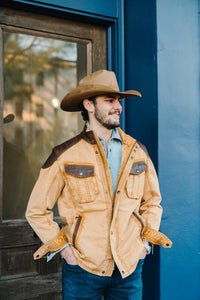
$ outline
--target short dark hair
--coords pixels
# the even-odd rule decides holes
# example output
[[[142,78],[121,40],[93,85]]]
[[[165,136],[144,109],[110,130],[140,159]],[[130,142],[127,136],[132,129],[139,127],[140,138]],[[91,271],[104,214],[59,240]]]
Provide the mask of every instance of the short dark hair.
[[[83,104],[83,101],[81,106],[82,106],[81,116],[82,115],[84,121],[88,121],[89,119],[88,112],[85,108]],[[92,101],[95,105],[96,101],[96,96],[94,96],[86,98],[90,101]]]

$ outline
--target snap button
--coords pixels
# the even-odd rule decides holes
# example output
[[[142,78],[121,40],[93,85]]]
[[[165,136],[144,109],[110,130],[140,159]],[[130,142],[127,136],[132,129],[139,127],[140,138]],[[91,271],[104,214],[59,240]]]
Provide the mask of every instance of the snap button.
[[[113,235],[113,232],[111,230],[111,235]]]
[[[120,192],[120,190],[118,190],[117,193],[118,195]]]
[[[131,156],[131,159],[133,159],[133,156]]]
[[[79,175],[82,176],[83,174],[83,172],[80,172]]]
[[[105,194],[108,194],[108,191],[105,191]]]
[[[125,272],[126,271],[122,270],[122,273],[125,274]]]
[[[133,151],[136,152],[135,148]]]
[[[139,169],[136,169],[136,173],[139,173],[140,172]]]
[[[98,154],[98,151],[96,151],[96,154]]]
[[[105,274],[105,271],[102,271],[102,274]]]

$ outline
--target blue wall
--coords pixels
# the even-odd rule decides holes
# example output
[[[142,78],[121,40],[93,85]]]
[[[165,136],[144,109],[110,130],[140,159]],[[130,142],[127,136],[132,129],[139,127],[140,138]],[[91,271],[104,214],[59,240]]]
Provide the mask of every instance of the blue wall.
[[[200,180],[199,176],[200,144],[199,128],[200,120],[199,112],[200,99],[199,76],[199,45],[200,39],[198,29],[198,0],[157,0],[157,24],[158,46],[158,93],[159,141],[158,148],[159,158],[158,162],[160,183],[163,196],[163,202],[164,212],[161,230],[167,233],[174,242],[171,250],[160,249],[160,282],[161,300],[178,300],[200,300]]]

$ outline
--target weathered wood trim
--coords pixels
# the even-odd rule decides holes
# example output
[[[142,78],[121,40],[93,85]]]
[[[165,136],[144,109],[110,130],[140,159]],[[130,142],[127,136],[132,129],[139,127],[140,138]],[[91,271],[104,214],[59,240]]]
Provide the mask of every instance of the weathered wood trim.
[[[22,278],[16,279],[12,279],[8,281],[3,281],[3,279],[0,283],[0,293],[1,299],[13,300],[13,299],[17,300],[26,299],[34,299],[39,296],[47,294],[49,295],[49,299],[54,299],[51,297],[51,293],[52,293],[61,294],[62,289],[61,284],[61,273],[59,272],[57,273],[52,273],[48,275],[42,276],[33,276]]]
[[[41,243],[40,240],[34,232],[26,220],[13,220],[8,221],[5,221],[1,223],[0,228],[0,248],[9,248],[21,246],[25,246],[36,245],[40,246]],[[53,219],[56,221],[60,226],[62,220],[58,217]]]
[[[3,33],[1,27],[0,29],[0,167],[1,165],[0,170],[0,223],[2,220],[2,210],[3,192]]]

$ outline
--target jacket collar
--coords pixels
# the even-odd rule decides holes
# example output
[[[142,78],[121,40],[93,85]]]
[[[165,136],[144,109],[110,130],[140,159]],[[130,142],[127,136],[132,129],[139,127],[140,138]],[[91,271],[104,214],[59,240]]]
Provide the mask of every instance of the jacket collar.
[[[91,144],[95,144],[97,143],[96,141],[94,132],[90,130],[89,129],[87,125],[87,123],[85,123],[85,126],[82,132],[81,133],[81,137],[87,142]]]
[[[90,129],[87,124],[87,122],[86,121],[85,126],[81,134],[82,138],[86,140],[88,143],[92,144],[96,144],[96,136],[97,136],[94,131],[90,130]],[[129,145],[133,142],[133,138],[130,136],[126,134],[118,127],[117,129],[122,142],[122,144]]]

